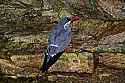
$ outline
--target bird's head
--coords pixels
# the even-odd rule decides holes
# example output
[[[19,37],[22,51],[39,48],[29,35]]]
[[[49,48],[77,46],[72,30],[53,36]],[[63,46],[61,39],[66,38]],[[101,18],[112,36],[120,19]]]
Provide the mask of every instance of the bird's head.
[[[80,17],[78,16],[72,16],[70,17],[71,21],[71,22],[73,25],[77,25],[79,23],[80,19]]]
[[[71,16],[70,18],[69,16],[71,23],[81,20],[80,19],[80,17],[78,16]]]
[[[64,17],[58,22],[62,24],[71,23],[69,24],[78,23],[80,19],[80,17],[79,16],[72,16],[68,17]]]

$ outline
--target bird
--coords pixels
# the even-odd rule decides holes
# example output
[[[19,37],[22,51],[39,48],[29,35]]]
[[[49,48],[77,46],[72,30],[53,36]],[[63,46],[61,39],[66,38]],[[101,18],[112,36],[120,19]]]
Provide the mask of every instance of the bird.
[[[71,24],[74,22],[79,20],[81,18],[78,16],[69,16],[71,17],[66,16],[61,19],[60,20],[57,25],[54,26],[49,36],[48,43],[47,52],[46,50],[45,55],[43,63],[40,69],[42,72],[47,72],[50,67],[54,64],[65,51],[64,51],[68,46],[70,44],[71,38]]]

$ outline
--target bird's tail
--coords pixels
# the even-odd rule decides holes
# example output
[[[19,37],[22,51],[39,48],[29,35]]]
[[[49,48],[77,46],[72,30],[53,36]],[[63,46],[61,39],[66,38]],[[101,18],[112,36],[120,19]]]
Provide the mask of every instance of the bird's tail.
[[[61,52],[60,52],[55,55],[52,57],[47,61],[48,57],[48,55],[46,53],[45,56],[44,61],[42,66],[40,70],[43,72],[47,72],[47,71],[49,68],[50,67],[55,63],[64,52],[65,51]]]
[[[39,69],[43,72],[46,72],[48,70],[47,65],[47,58],[48,56],[46,51],[44,54],[45,55],[44,60],[44,61],[41,68]]]
[[[51,58],[50,59],[47,63],[47,66],[50,67],[55,63],[64,52],[65,51],[61,52],[60,52],[55,55]]]

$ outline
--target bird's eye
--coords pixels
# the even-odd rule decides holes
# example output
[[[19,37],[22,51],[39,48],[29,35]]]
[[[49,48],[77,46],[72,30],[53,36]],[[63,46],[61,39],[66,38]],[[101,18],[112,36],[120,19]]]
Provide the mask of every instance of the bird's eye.
[[[68,18],[66,19],[69,21],[72,19]]]

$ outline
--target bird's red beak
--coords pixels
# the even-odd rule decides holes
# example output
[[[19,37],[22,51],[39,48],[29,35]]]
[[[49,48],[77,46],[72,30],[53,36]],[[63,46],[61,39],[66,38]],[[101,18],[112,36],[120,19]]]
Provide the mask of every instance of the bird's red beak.
[[[70,18],[72,23],[74,21],[80,20],[80,17],[78,16],[72,16]]]

